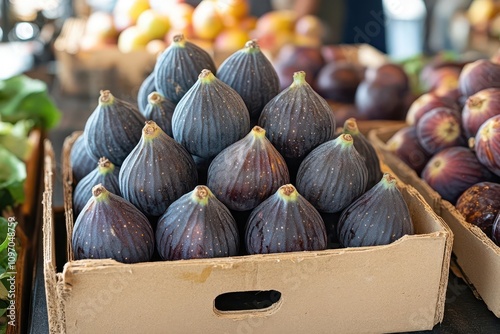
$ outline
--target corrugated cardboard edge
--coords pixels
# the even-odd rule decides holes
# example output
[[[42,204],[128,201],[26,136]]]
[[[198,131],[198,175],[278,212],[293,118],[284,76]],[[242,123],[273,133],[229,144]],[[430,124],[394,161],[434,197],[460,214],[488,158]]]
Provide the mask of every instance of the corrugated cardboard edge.
[[[481,242],[487,249],[490,253],[500,256],[500,247],[495,244],[481,229],[474,225],[467,222],[451,203],[445,200],[423,180],[408,166],[396,156],[387,150],[386,142],[392,135],[402,127],[395,126],[371,130],[368,135],[370,140],[375,146],[378,151],[383,155],[384,159],[396,173],[400,177],[406,182],[416,187],[431,206],[437,214],[441,216],[445,214],[462,226],[465,230]],[[460,265],[461,259],[454,259],[456,266],[449,266],[456,273],[458,268],[458,276],[463,278],[478,299],[484,300],[489,309],[498,317],[500,317],[500,301],[496,302],[491,300],[488,301],[483,298],[490,299],[486,296],[481,297],[481,293],[470,278],[466,271]],[[444,222],[448,225],[446,218]]]
[[[45,153],[44,160],[44,187],[42,204],[43,206],[43,228],[42,226],[43,247],[44,275],[47,311],[50,333],[64,333],[63,323],[61,320],[60,313],[63,308],[57,292],[57,280],[55,256],[55,250],[53,247],[55,243],[54,234],[54,228],[52,204],[53,184],[55,165],[55,157],[52,145],[47,138],[44,142],[44,149]]]
[[[75,131],[69,136],[67,136],[63,144],[62,155],[63,181],[64,207],[65,213],[65,217],[67,236],[67,258],[71,260],[73,259],[73,253],[71,241],[71,237],[73,232],[73,223],[74,219],[72,207],[73,180],[73,176],[71,166],[70,155],[72,146],[76,140],[83,132],[81,131]]]

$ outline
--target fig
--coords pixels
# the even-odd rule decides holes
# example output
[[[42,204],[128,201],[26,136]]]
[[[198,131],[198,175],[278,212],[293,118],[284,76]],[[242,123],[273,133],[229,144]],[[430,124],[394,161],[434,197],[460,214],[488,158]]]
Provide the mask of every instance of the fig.
[[[214,76],[210,70],[204,68],[201,72],[197,81],[176,106],[172,119],[173,138],[183,145],[190,154],[206,159],[212,159],[225,148],[244,137],[250,130],[250,118],[248,110],[243,100],[235,90]]]
[[[414,230],[409,208],[396,184],[396,179],[389,173],[385,173],[379,182],[373,187],[363,194],[345,209],[342,213],[338,223],[338,234],[341,247],[358,247],[384,245],[392,243],[405,235],[410,235],[414,233]]]
[[[360,118],[370,120],[382,119],[385,120],[404,120],[406,112],[405,105],[401,96],[401,90],[399,87],[392,85],[388,85],[380,80],[368,81],[370,80],[364,80],[359,85],[356,91],[355,98],[355,104]]]
[[[480,59],[473,62],[466,64],[462,70],[459,79],[459,88],[461,92],[465,97],[469,97],[482,90],[489,88],[500,88],[500,64],[494,63],[487,59]]]
[[[493,223],[496,216],[500,210],[500,184],[493,182],[479,182],[465,190],[458,199],[455,205],[457,211],[463,215],[466,221],[479,227],[489,236],[491,235]]]
[[[305,79],[310,86],[314,88],[317,75],[325,63],[321,52],[321,48],[313,46],[298,46],[291,44],[287,44],[280,50],[273,63],[275,69],[278,75],[280,82],[280,91],[289,87],[294,81],[292,77],[295,72],[303,71],[308,74]]]
[[[342,210],[350,204],[356,198],[366,191],[368,179],[368,171],[363,157],[359,154],[354,145],[353,137],[349,134],[342,134],[335,139],[323,143],[308,154],[299,167],[297,175],[297,189],[313,206],[321,212],[330,213],[334,213]]]
[[[239,248],[239,237],[236,223],[229,210],[213,194],[207,186],[199,185],[172,203],[163,215],[159,218],[156,229],[156,241],[158,253],[163,260],[173,260],[224,257],[237,255]]]
[[[414,126],[405,126],[393,134],[391,138],[387,142],[387,149],[408,165],[412,169],[419,175],[420,175],[431,156],[420,144],[417,136],[416,127]]]
[[[241,211],[251,210],[275,192],[281,186],[290,182],[289,172],[284,159],[265,136],[265,130],[256,125],[245,137],[225,149],[214,158],[209,167],[207,185],[219,200],[232,210]]]
[[[460,114],[456,110],[444,107],[438,107],[424,114],[416,125],[417,136],[420,144],[428,154],[432,155],[445,148],[455,146],[465,146],[467,142],[461,126]]]
[[[293,74],[293,83],[286,89],[281,92],[268,103],[264,108],[257,124],[266,130],[266,135],[278,151],[286,158],[293,158],[302,159],[313,149],[319,145],[333,138],[336,124],[334,116],[328,103],[318,94],[313,89],[305,80],[306,72],[300,71]]]
[[[264,54],[255,40],[247,41],[244,48],[232,54],[219,66],[217,77],[230,86],[243,98],[252,119],[258,119],[265,105],[280,92],[280,84],[278,76],[272,64]]]
[[[144,114],[144,112],[148,104],[148,96],[152,93],[156,91],[154,75],[154,71],[153,71],[144,79],[139,88],[137,96],[137,102],[139,111]]]
[[[467,99],[464,107],[462,110],[462,125],[467,138],[474,137],[476,134],[479,128],[485,121],[494,116],[500,114],[500,89],[496,88],[489,88],[478,92]]]
[[[500,212],[497,214],[492,227],[492,231],[491,238],[496,244],[496,245],[500,246]]]
[[[426,113],[434,109],[440,107],[444,107],[459,110],[458,104],[453,100],[445,97],[439,96],[433,93],[424,93],[413,102],[410,106],[406,114],[406,123],[409,125],[413,125],[417,124],[418,120]]]
[[[367,190],[373,186],[381,180],[382,174],[380,167],[380,162],[377,153],[375,149],[369,140],[360,132],[355,118],[350,118],[345,121],[343,128],[343,133],[350,134],[354,141],[354,146],[360,155],[364,158],[365,164],[367,168],[368,173]]]
[[[345,61],[326,63],[320,70],[317,76],[315,86],[318,93],[323,97],[328,100],[345,103],[354,103],[356,90],[361,81],[360,70],[352,63]]]
[[[387,63],[377,67],[373,67],[366,69],[364,81],[374,82],[376,81],[381,83],[382,86],[388,87],[392,87],[398,91],[398,97],[402,98],[409,92],[410,88],[409,78],[404,69],[401,65],[393,63]]]
[[[158,92],[155,91],[148,95],[148,104],[145,109],[143,113],[147,120],[153,120],[165,133],[171,137],[173,136],[172,129],[171,121],[175,106],[171,101],[167,99]]]
[[[110,258],[123,263],[133,263],[150,261],[154,251],[154,237],[152,228],[147,218],[133,205],[121,197],[110,192],[102,185],[98,184],[92,188],[92,196],[76,219],[72,235],[72,244],[75,260],[88,259],[103,259]]]
[[[195,187],[197,183],[197,177],[196,166],[190,154],[178,143],[170,137],[153,121],[146,121],[142,131],[142,136],[139,142],[126,159],[120,169],[119,178],[120,190],[124,198],[133,204],[149,217],[157,217],[164,213],[170,204]]]
[[[493,174],[485,167],[481,164],[472,150],[466,147],[456,146],[444,149],[433,155],[424,168],[421,175],[424,180],[445,200],[449,201],[451,204],[455,204],[460,195],[467,189],[473,185],[480,182],[492,180]]]
[[[98,105],[89,117],[86,122],[84,130],[84,136],[88,153],[95,158],[95,162],[101,157],[107,157],[115,166],[120,166],[128,155],[137,144],[141,137],[141,129],[146,119],[138,110],[135,106],[121,99],[114,97],[109,90],[101,90]]]
[[[74,142],[71,148],[70,153],[70,163],[72,171],[73,177],[73,184],[75,185],[79,183],[81,179],[94,170],[96,165],[97,159],[93,156],[89,154],[86,146],[86,142],[83,135],[80,135]]]
[[[119,171],[119,167],[115,167],[107,158],[103,157],[99,159],[96,168],[84,177],[76,186],[73,193],[73,210],[74,216],[77,216],[92,196],[92,189],[95,185],[100,184],[104,186],[108,191],[117,195],[121,196],[118,183]]]
[[[193,43],[186,40],[182,34],[174,36],[170,45],[157,59],[153,73],[154,73],[155,84],[156,90],[162,94],[167,99],[177,104],[187,92],[196,82],[199,74],[203,69],[207,69],[216,74],[216,67],[212,58],[205,50]]]
[[[447,95],[452,91],[458,89],[458,82],[460,74],[464,64],[460,63],[445,63],[440,64],[433,67],[429,67],[425,68],[421,75],[421,79],[422,85],[425,91],[432,92],[439,96]]]
[[[500,176],[500,115],[497,115],[490,118],[483,123],[478,130],[474,140],[474,149],[478,160],[492,172],[498,176]]]
[[[253,210],[248,220],[245,230],[245,241],[246,249],[249,254],[260,254],[302,251],[324,250],[327,246],[327,238],[326,229],[321,216],[317,210],[300,194],[292,184],[287,184],[280,187],[275,193],[260,204]]]

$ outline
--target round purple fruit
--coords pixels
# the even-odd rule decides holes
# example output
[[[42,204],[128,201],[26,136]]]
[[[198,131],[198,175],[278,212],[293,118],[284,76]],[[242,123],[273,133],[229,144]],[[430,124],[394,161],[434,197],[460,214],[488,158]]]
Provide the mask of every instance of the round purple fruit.
[[[440,107],[432,110],[423,115],[416,126],[417,136],[420,143],[427,153],[434,154],[445,148],[456,146],[465,146],[466,140],[461,127],[460,114],[454,109],[444,107]]]
[[[499,176],[500,176],[500,115],[498,115],[490,118],[481,125],[475,137],[474,143],[474,147],[477,157],[482,164],[487,167],[490,171]]]
[[[443,150],[437,153],[429,160],[422,173],[422,177],[433,189],[439,193],[442,198],[454,204],[463,192],[473,185],[479,182],[492,180],[493,174],[481,164],[472,150],[466,147],[454,146]]]
[[[462,125],[466,136],[471,137],[475,136],[480,126],[491,117],[500,114],[500,89],[496,88],[488,88],[473,95],[468,98],[462,111]]]

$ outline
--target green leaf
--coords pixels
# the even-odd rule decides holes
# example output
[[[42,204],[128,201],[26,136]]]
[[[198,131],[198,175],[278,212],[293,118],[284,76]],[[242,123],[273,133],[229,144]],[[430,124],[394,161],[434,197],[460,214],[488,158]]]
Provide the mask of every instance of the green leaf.
[[[13,154],[3,147],[0,147],[0,210],[8,206],[18,204],[24,202],[24,182],[26,178],[26,165]]]
[[[3,300],[7,300],[8,298],[8,291],[6,287],[5,288],[4,284],[0,284],[0,299]]]
[[[49,96],[47,90],[47,86],[43,81],[36,79],[32,79],[24,75],[19,75],[0,82],[0,114],[3,121],[8,121],[14,123],[22,119],[31,119],[35,121],[37,126],[47,129],[55,127],[59,122],[61,115],[59,111]]]
[[[0,122],[0,147],[4,147],[15,155],[15,156],[24,161],[28,159],[34,149],[33,144],[29,141],[28,136],[29,130],[33,127],[34,123],[32,120],[23,120],[14,124],[6,122]]]

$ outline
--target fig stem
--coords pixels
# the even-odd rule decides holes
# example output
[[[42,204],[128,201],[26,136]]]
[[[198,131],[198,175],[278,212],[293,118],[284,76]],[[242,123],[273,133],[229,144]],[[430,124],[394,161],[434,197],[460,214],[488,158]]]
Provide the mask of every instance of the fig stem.
[[[145,126],[143,128],[143,136],[145,140],[151,140],[158,136],[161,131],[162,131],[160,127],[153,121],[149,120],[145,122]]]
[[[347,134],[355,135],[359,134],[359,129],[355,118],[349,118],[345,121],[344,126],[344,133],[349,133]]]
[[[294,86],[301,85],[305,83],[306,83],[305,76],[306,78],[306,73],[303,71],[298,71],[293,74],[293,81],[292,85]]]
[[[164,99],[164,98],[160,93],[156,92],[153,92],[148,95],[148,102],[151,104],[160,104]]]
[[[172,39],[173,43],[173,45],[184,47],[185,43],[185,38],[183,34],[176,34],[178,35],[174,35]]]
[[[339,143],[345,147],[354,145],[353,144],[353,138],[351,134],[347,133],[343,133],[336,139]]]
[[[101,90],[100,93],[99,101],[99,105],[105,105],[103,106],[110,105],[114,102],[114,97],[109,90]]]
[[[385,186],[385,188],[392,188],[396,186],[397,180],[392,174],[388,173],[384,173],[382,179]]]
[[[114,164],[104,157],[101,157],[98,162],[98,169],[99,173],[104,175],[114,171]]]
[[[245,43],[245,46],[244,50],[249,53],[255,53],[260,51],[260,48],[256,40],[254,39],[252,40],[250,40]]]
[[[261,138],[265,137],[266,132],[265,129],[264,129],[259,126],[254,126],[252,129],[252,134],[253,134],[255,138]]]
[[[92,194],[95,199],[95,200],[100,202],[105,200],[108,199],[109,195],[109,193],[105,187],[101,184],[98,184],[92,188]]]
[[[282,186],[278,189],[278,196],[283,200],[287,202],[292,202],[297,200],[299,194],[298,193],[295,187],[291,184],[287,184]]]
[[[214,82],[215,77],[212,72],[208,69],[203,69],[200,74],[199,76],[199,80],[203,83],[211,83],[213,80]]]
[[[196,186],[192,193],[192,199],[197,203],[202,206],[206,206],[208,203],[209,198],[212,196],[212,192],[210,190],[207,186],[199,185],[197,186]]]

